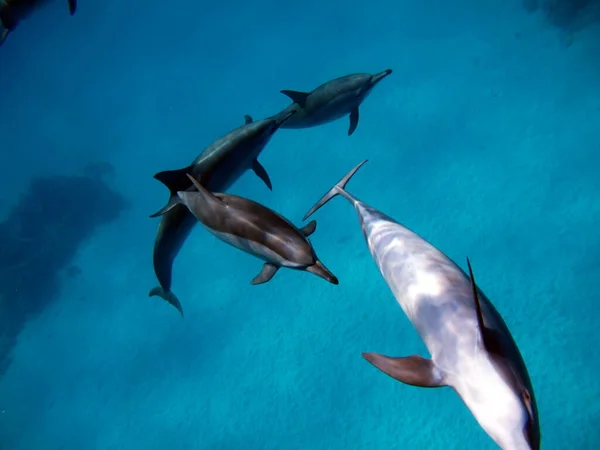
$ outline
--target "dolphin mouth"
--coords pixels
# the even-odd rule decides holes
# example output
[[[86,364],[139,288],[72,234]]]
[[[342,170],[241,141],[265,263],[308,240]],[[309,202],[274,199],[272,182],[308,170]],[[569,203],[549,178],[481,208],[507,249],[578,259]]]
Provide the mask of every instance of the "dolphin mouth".
[[[393,72],[392,69],[386,69],[384,71],[374,75],[371,78],[371,84],[374,85],[376,84],[388,76]]]

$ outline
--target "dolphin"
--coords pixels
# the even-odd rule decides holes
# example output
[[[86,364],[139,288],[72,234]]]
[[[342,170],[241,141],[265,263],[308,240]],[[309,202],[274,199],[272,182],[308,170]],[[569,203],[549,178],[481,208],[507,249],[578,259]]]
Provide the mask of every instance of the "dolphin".
[[[10,33],[16,29],[17,25],[31,14],[35,10],[50,2],[47,0],[0,0],[0,45],[2,45]],[[69,11],[71,16],[75,14],[77,7],[77,0],[68,0]]]
[[[312,273],[335,285],[339,284],[338,279],[319,260],[308,238],[316,229],[316,221],[312,221],[299,230],[288,220],[265,206],[246,198],[224,193],[211,193],[189,174],[187,175],[198,191],[182,191],[177,193],[180,200],[206,229],[218,238],[228,244],[265,261],[260,273],[250,282],[254,285],[262,284],[271,280],[281,266]]]
[[[327,82],[321,85],[309,93],[289,90],[282,90],[281,92],[295,102],[282,111],[282,115],[291,110],[296,110],[298,113],[284,124],[281,128],[290,129],[307,128],[331,122],[347,115],[350,117],[350,125],[348,131],[349,136],[353,134],[358,125],[359,119],[359,107],[379,82],[393,72],[390,68],[382,72],[375,74],[362,73],[343,76]]]
[[[541,438],[538,411],[531,381],[522,356],[505,322],[487,297],[476,285],[471,266],[468,258],[469,276],[447,256],[427,241],[391,218],[348,193],[344,187],[366,160],[356,166],[319,200],[305,216],[305,220],[336,195],[342,195],[353,205],[358,215],[364,237],[374,260],[400,306],[416,329],[431,355],[431,360],[419,356],[391,357],[375,353],[362,353],[366,360],[391,377],[409,385],[424,387],[450,386],[456,391],[485,432],[504,450],[539,450]]]
[[[159,296],[174,306],[184,315],[180,301],[171,290],[173,262],[197,221],[187,208],[182,204],[177,195],[177,191],[195,190],[194,186],[187,176],[189,172],[206,188],[213,191],[225,191],[250,168],[272,190],[272,183],[264,167],[259,163],[257,158],[280,126],[296,112],[291,111],[287,114],[255,121],[249,116],[245,115],[245,124],[231,131],[217,140],[208,147],[186,167],[182,169],[159,172],[153,176],[170,190],[170,197],[168,203],[151,217],[162,216],[154,243],[153,258],[154,271],[160,285],[149,291],[149,296]]]

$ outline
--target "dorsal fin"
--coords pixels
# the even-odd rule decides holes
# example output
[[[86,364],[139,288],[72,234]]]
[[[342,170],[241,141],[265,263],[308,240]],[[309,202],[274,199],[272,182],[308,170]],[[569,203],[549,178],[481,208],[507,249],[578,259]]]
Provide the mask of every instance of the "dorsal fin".
[[[222,200],[217,197],[211,192],[199,183],[193,176],[188,173],[187,172],[187,176],[196,188],[200,194],[204,197],[212,198],[215,201],[222,204]]]
[[[478,292],[469,258],[467,256],[467,262],[469,270],[469,274],[474,298],[475,307],[480,334],[483,345],[488,352],[500,355],[501,353],[501,349],[497,334],[498,334],[495,330],[487,328],[485,325]]]
[[[304,108],[308,97],[310,94],[305,92],[289,90],[282,90],[281,93],[282,93],[290,98],[293,102],[297,103],[300,107]]]
[[[244,117],[245,121],[245,124],[248,125],[248,124],[253,123],[253,118],[249,115],[245,115]]]

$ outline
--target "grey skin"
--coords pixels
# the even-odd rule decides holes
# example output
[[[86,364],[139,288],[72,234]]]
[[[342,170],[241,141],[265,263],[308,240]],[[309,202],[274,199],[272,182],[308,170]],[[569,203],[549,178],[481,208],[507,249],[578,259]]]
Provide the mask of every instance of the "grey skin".
[[[312,127],[328,123],[348,115],[350,119],[348,135],[352,135],[358,126],[359,118],[359,107],[379,82],[393,72],[390,68],[380,73],[374,74],[363,73],[347,75],[324,83],[309,93],[289,90],[280,91],[295,102],[280,113],[285,114],[294,109],[298,113],[284,124],[281,128],[295,129]]]
[[[0,0],[0,46],[2,45],[10,33],[14,31],[20,22],[28,17],[34,11],[39,8],[50,2],[50,0]],[[77,7],[77,0],[68,0],[69,11],[71,16],[75,14]]]
[[[362,161],[339,182],[306,214],[305,219],[338,194],[346,198],[356,210],[367,245],[376,264],[399,304],[420,335],[431,355],[431,360],[415,355],[404,357],[390,357],[375,353],[362,353],[365,359],[391,377],[409,385],[424,387],[450,386],[456,391],[486,433],[504,450],[539,450],[541,440],[538,411],[531,381],[521,354],[505,322],[487,297],[476,285],[468,258],[469,276],[449,258],[431,244],[410,230],[374,208],[360,201],[345,190],[346,183],[366,161]]]
[[[266,171],[257,158],[281,125],[296,112],[291,112],[286,115],[280,115],[254,122],[250,116],[245,116],[245,124],[235,129],[218,139],[208,147],[187,167],[177,170],[166,171],[155,174],[154,178],[162,182],[170,191],[169,203],[150,217],[162,216],[154,243],[153,259],[154,271],[160,284],[149,292],[149,296],[159,296],[171,304],[183,314],[181,303],[171,289],[172,281],[172,268],[175,259],[197,221],[185,206],[180,203],[177,191],[196,190],[186,174],[190,173],[207,189],[215,191],[225,191],[248,170],[252,169],[268,188],[272,190],[272,184]]]
[[[182,202],[204,227],[219,239],[228,244],[265,261],[261,271],[252,281],[253,285],[262,284],[271,280],[280,267],[285,267],[312,273],[335,285],[339,283],[337,278],[326,268],[318,258],[308,238],[316,230],[316,221],[312,221],[299,230],[288,220],[265,206],[246,198],[223,193],[211,193],[192,177],[187,175],[198,191],[193,192],[189,191],[177,192]]]

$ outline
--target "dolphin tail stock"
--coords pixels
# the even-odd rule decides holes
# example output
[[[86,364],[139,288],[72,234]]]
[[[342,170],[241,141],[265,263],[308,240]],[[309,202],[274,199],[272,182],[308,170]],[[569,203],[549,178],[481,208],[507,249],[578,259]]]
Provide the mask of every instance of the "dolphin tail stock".
[[[161,298],[176,308],[180,313],[183,318],[184,316],[182,306],[179,300],[175,294],[171,290],[165,291],[161,286],[157,286],[150,290],[149,295],[150,297],[157,296]]]
[[[269,119],[275,120],[276,124],[278,128],[282,126],[294,115],[298,112],[296,108],[293,108],[289,107],[285,109],[274,115],[269,117]]]
[[[77,7],[77,0],[68,0],[69,11],[71,16],[72,16],[75,14]]]
[[[350,194],[344,189],[346,185],[359,168],[367,162],[367,160],[363,160],[346,174],[343,178],[326,193],[306,214],[303,218],[303,222],[305,220],[324,205],[330,200],[336,196],[341,195],[354,205],[358,200]]]
[[[186,174],[192,171],[192,167],[190,166],[182,169],[164,171],[156,173],[153,177],[154,178],[162,183],[169,189],[170,195],[169,201],[161,209],[150,216],[152,218],[158,217],[164,215],[176,206],[182,202],[177,195],[177,191],[184,191],[191,185]]]

